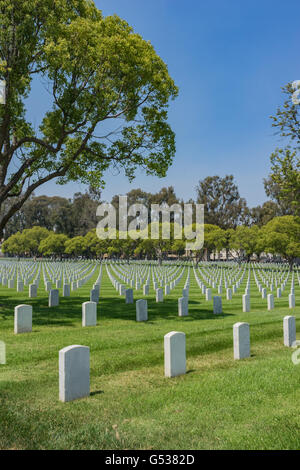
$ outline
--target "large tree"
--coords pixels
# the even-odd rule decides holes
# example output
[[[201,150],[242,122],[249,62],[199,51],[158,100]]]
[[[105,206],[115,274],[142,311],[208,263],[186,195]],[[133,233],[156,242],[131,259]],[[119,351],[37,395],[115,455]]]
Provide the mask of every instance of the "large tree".
[[[244,252],[247,258],[248,263],[249,262],[253,254],[257,254],[258,259],[262,251],[259,244],[260,234],[260,230],[258,226],[254,225],[252,227],[242,226],[237,227],[231,237],[231,247],[239,253],[240,257]]]
[[[197,202],[204,205],[205,224],[209,224],[216,225],[223,229],[234,228],[241,223],[249,223],[250,213],[246,203],[245,199],[240,197],[237,185],[235,184],[233,175],[227,175],[223,178],[218,176],[209,176],[199,182],[196,188],[197,194]]]
[[[266,201],[265,205],[271,202],[275,203],[277,207],[275,209],[275,205],[273,205],[273,209],[276,210],[276,216],[293,215],[293,210],[292,203],[293,197],[291,193],[288,197],[282,198],[282,190],[279,184],[275,182],[272,176],[263,179],[264,185],[265,193],[272,201]]]
[[[0,234],[10,218],[16,213],[36,188],[51,180],[63,184],[69,181],[81,181],[95,188],[103,183],[103,173],[111,165],[123,168],[128,178],[133,178],[137,167],[142,166],[148,174],[165,175],[175,153],[174,134],[166,120],[169,100],[177,95],[177,88],[168,73],[166,65],[156,53],[151,43],[135,33],[127,23],[116,16],[104,17],[91,0],[0,0],[0,78],[6,82],[5,93],[5,104],[0,105]],[[27,99],[36,82],[32,79],[38,76],[45,85],[50,100],[48,109],[38,124],[33,125],[28,118]],[[11,201],[7,210],[1,210],[7,199]]]
[[[275,116],[272,116],[273,121],[272,126],[276,128],[277,132],[286,142],[288,145],[282,148],[278,148],[271,154],[271,171],[270,176],[275,185],[278,187],[278,197],[284,204],[289,205],[290,211],[296,215],[300,215],[300,155],[299,151],[300,145],[300,101],[297,97],[300,93],[300,80],[284,86],[283,91],[288,96],[282,107],[278,108]]]
[[[283,213],[282,212],[280,207],[276,202],[272,201],[266,201],[260,206],[261,205],[255,207],[250,210],[251,216],[251,223],[260,227],[264,225],[274,218],[275,217],[285,215],[287,214]]]
[[[131,206],[135,204],[143,204],[148,210],[148,223],[151,223],[151,204],[158,204],[162,206],[167,203],[170,207],[171,206],[180,202],[176,195],[175,190],[173,186],[164,187],[156,193],[145,192],[140,188],[134,189],[130,191],[126,194],[127,198],[127,209]],[[114,195],[111,201],[116,210],[116,216],[117,228],[119,228],[119,195]],[[173,222],[174,220],[174,213],[170,213],[170,221]],[[133,216],[128,218],[128,223],[135,218]]]
[[[260,244],[266,253],[278,254],[283,256],[288,262],[291,271],[296,258],[300,256],[300,217],[288,215],[287,216],[277,217],[268,222],[261,230],[261,237],[262,239]]]

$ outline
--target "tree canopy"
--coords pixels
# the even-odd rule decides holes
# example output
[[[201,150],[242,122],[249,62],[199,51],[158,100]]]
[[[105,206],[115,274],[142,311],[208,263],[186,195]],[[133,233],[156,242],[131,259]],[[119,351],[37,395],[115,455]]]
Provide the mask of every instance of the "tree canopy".
[[[175,153],[175,136],[167,121],[169,100],[176,97],[178,90],[168,72],[167,66],[156,53],[151,43],[135,33],[128,24],[117,16],[104,17],[91,0],[0,0],[0,78],[5,81],[5,104],[0,106],[0,206],[6,205],[7,211],[0,210],[0,233],[12,216],[39,186],[54,179],[61,184],[71,181],[81,181],[95,188],[103,185],[103,173],[111,165],[121,168],[129,178],[133,178],[137,167],[143,167],[148,174],[165,175]],[[37,127],[29,121],[27,105],[31,90],[37,75],[45,85],[50,99],[49,106]]]
[[[263,227],[262,232],[263,239],[262,241],[265,251],[275,254],[279,254],[285,257],[289,262],[291,267],[296,257],[300,257],[300,217],[292,216],[275,217]]]
[[[284,203],[289,205],[290,209],[294,215],[300,215],[300,156],[299,152],[300,138],[300,107],[299,100],[294,99],[295,88],[291,82],[283,88],[284,93],[288,96],[282,107],[278,108],[275,116],[271,116],[273,121],[272,126],[276,128],[277,132],[287,143],[286,147],[276,149],[271,156],[271,172],[270,176],[272,180],[277,186],[279,190],[278,197]]]
[[[197,203],[204,204],[205,218],[206,223],[216,225],[224,229],[233,228],[240,224],[248,221],[250,214],[245,199],[240,197],[237,185],[235,184],[233,175],[227,175],[223,178],[217,175],[207,177],[199,182],[196,189],[197,193]]]

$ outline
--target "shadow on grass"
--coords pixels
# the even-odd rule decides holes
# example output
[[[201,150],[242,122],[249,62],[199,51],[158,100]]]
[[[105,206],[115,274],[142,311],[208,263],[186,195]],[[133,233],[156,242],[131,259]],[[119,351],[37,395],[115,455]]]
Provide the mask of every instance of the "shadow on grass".
[[[102,394],[105,392],[101,390],[96,390],[98,391],[94,391],[90,393],[90,396],[95,396],[101,394]]]
[[[45,295],[37,298],[30,298],[19,295],[1,295],[0,314],[3,319],[13,318],[15,306],[21,304],[30,304],[33,308],[33,323],[37,326],[75,326],[75,322],[81,321],[82,315],[82,303],[89,300],[89,292],[81,295],[76,294],[70,297],[60,297],[58,307],[48,307],[48,296]],[[178,316],[178,298],[169,297],[165,297],[163,302],[158,303],[152,298],[147,298],[148,304],[148,313],[149,319],[148,323],[152,324],[162,319],[179,319],[187,322],[228,317],[234,315],[230,313],[224,313],[221,315],[213,315],[212,308],[208,308],[203,302],[193,300],[189,300],[189,315],[183,318]],[[107,320],[118,319],[135,322],[136,320],[136,310],[135,301],[144,296],[136,296],[133,304],[125,304],[125,298],[109,292],[107,297],[100,297],[97,309],[98,321],[102,319]]]

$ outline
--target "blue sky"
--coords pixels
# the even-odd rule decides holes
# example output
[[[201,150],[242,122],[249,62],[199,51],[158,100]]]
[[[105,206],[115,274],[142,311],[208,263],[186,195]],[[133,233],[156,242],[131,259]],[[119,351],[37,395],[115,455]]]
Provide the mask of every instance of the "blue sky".
[[[171,75],[180,89],[179,96],[170,106],[169,121],[176,134],[176,156],[166,178],[149,177],[139,172],[131,185],[123,174],[117,174],[112,170],[105,175],[106,187],[102,197],[109,201],[114,194],[123,194],[134,188],[140,187],[146,191],[158,191],[161,187],[173,185],[178,196],[186,199],[195,198],[195,188],[199,180],[211,175],[234,174],[241,194],[251,207],[263,203],[266,198],[262,181],[270,170],[269,157],[276,146],[280,146],[282,142],[274,133],[269,116],[275,113],[277,106],[283,102],[282,86],[289,82],[300,78],[300,2],[295,0],[217,0],[213,1],[191,0],[95,0],[97,6],[107,16],[115,13],[127,21],[145,39],[151,41],[157,52],[167,64]],[[75,191],[85,191],[85,185],[71,184],[62,187],[50,182],[35,193],[71,197]],[[31,102],[37,106],[39,97],[33,95]]]

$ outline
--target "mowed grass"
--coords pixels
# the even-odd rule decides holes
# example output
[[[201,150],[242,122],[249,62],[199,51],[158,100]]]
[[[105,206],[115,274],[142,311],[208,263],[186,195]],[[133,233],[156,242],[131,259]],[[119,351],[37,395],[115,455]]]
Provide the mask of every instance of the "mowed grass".
[[[275,298],[275,309],[268,313],[266,300],[262,300],[252,277],[251,288],[251,313],[242,313],[242,296],[247,276],[231,302],[222,294],[224,315],[216,316],[212,315],[212,302],[206,302],[191,271],[189,317],[178,318],[178,302],[187,274],[187,269],[180,283],[162,303],[156,303],[152,286],[148,298],[149,322],[139,323],[135,322],[135,304],[129,305],[116,292],[103,268],[97,327],[81,328],[81,304],[89,299],[89,292],[99,272],[84,286],[71,294],[70,298],[60,298],[60,307],[48,308],[48,298],[41,280],[37,299],[28,299],[28,288],[22,293],[0,286],[0,340],[5,341],[7,348],[7,365],[0,365],[0,449],[298,449],[300,445],[300,365],[294,365],[290,357],[295,350],[283,346],[283,316],[293,314],[297,318],[297,329],[300,333],[300,288],[295,278],[296,309],[288,309],[289,281],[281,299]],[[91,376],[91,397],[63,404],[58,399],[58,353],[61,348],[74,344],[90,346]],[[164,378],[163,336],[170,331],[181,331],[186,334],[187,354],[187,374],[176,378]],[[251,358],[240,361],[233,361],[232,325],[239,321],[250,322],[251,346]],[[33,305],[33,333],[13,335],[13,308],[22,302]],[[135,300],[143,297],[141,290],[134,292]]]

